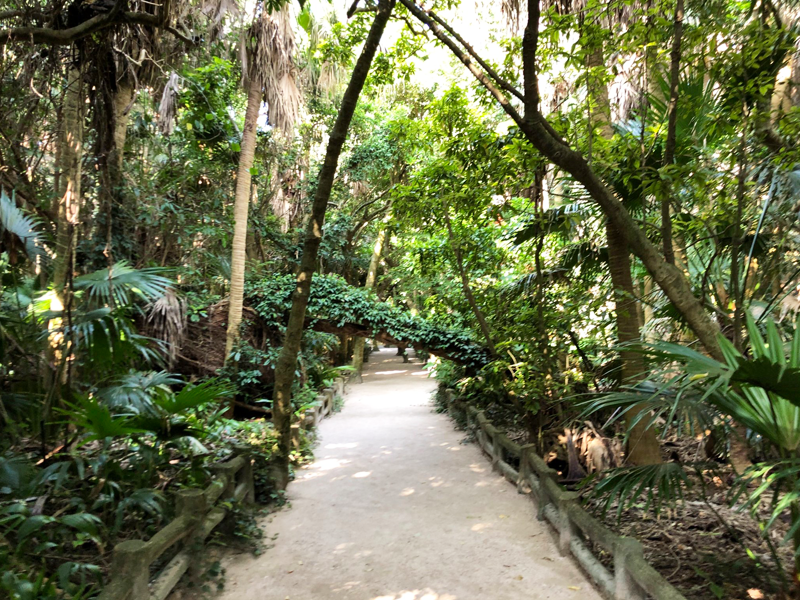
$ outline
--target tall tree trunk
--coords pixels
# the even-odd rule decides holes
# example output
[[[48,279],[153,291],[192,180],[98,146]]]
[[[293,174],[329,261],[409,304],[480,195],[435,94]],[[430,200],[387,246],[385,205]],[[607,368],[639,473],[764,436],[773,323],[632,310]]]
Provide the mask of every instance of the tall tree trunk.
[[[282,349],[276,365],[273,405],[273,417],[278,440],[278,446],[274,461],[274,475],[278,488],[285,488],[289,479],[289,456],[291,449],[292,391],[313,274],[316,267],[326,211],[339,159],[359,97],[385,28],[394,6],[394,0],[380,0],[375,17],[342,99],[342,103],[330,135],[323,165],[320,172],[304,241],[300,268],[296,278],[296,287],[292,296],[292,306]]]
[[[619,232],[611,221],[607,219],[606,226],[609,270],[614,291],[615,319],[621,366],[621,381],[625,384],[629,384],[641,378],[644,371],[644,365],[641,354],[625,348],[625,344],[639,340],[640,336],[638,309],[631,269],[630,250],[625,236]],[[595,77],[596,72],[604,66],[604,54],[601,46],[589,54],[587,61],[590,98],[594,100],[596,108],[596,121],[602,137],[609,141],[613,135],[610,120],[610,104],[607,84]],[[641,419],[629,429],[627,462],[637,465],[656,464],[662,462],[655,429],[647,427],[646,419]],[[626,416],[632,420],[640,411],[639,407],[633,407]],[[590,127],[590,137],[594,128]]]
[[[113,109],[114,129],[113,133],[114,145],[112,160],[111,160],[121,176],[124,161],[124,150],[127,137],[127,129],[130,111],[134,98],[135,89],[133,84],[127,76],[118,83],[113,102]]]
[[[82,72],[81,66],[71,66],[62,109],[61,128],[59,134],[58,215],[56,241],[56,256],[54,261],[53,288],[61,309],[67,308],[65,301],[70,273],[73,267],[81,200],[81,166],[83,151],[84,107]]]
[[[483,312],[478,305],[471,288],[468,275],[465,267],[461,251],[455,239],[449,215],[449,207],[445,206],[443,211],[447,228],[450,245],[456,260],[456,264],[460,277],[464,294],[484,336],[487,346],[492,356],[496,356],[496,350],[488,323]]]
[[[249,201],[251,189],[251,171],[253,166],[257,136],[257,122],[262,96],[261,76],[253,71],[250,77],[247,105],[237,174],[234,209],[234,235],[232,245],[230,294],[226,344],[226,363],[238,338],[242,317],[246,255],[246,247]]]
[[[51,310],[64,314],[48,321],[47,363],[51,366],[44,372],[44,384],[49,393],[41,416],[44,422],[51,407],[61,396],[60,389],[69,381],[69,340],[64,339],[63,326],[72,309],[72,277],[78,229],[81,198],[81,167],[83,151],[84,115],[83,72],[81,65],[71,65],[69,72],[59,124],[57,155],[57,170],[56,191],[58,196],[56,241],[55,246],[56,254],[53,267]]]
[[[614,289],[615,311],[618,344],[620,345],[621,377],[622,382],[630,384],[641,378],[644,371],[644,363],[641,353],[626,349],[624,344],[639,340],[640,335],[637,311],[637,303],[634,292],[629,249],[623,236],[616,231],[611,223],[606,221],[606,231],[610,273]],[[628,446],[626,461],[631,464],[639,465],[656,464],[662,462],[660,451],[655,429],[647,427],[647,419],[641,419],[629,429]],[[637,406],[628,411],[626,418],[633,419],[642,410]]]
[[[670,66],[670,96],[668,106],[668,126],[663,161],[663,167],[669,167],[674,164],[674,156],[677,143],[677,124],[682,33],[683,29],[684,5],[684,0],[677,0],[674,17],[673,32],[673,39]],[[661,212],[661,223],[662,245],[664,257],[667,262],[675,264],[675,254],[673,248],[673,241],[671,217],[672,186],[669,182],[670,173],[666,173],[667,178],[662,184],[660,204]]]
[[[102,170],[101,177],[101,188],[99,193],[102,210],[104,212],[106,245],[104,250],[109,266],[114,263],[114,221],[124,209],[125,205],[124,179],[123,175],[124,153],[130,109],[133,102],[135,90],[133,82],[129,77],[125,76],[117,85],[110,102],[110,121],[112,132],[111,147],[107,155],[99,161]],[[126,236],[127,232],[120,231],[118,223],[117,236]]]
[[[380,230],[373,248],[373,252],[371,258],[364,287],[365,290],[371,290],[375,284],[386,235],[387,226],[383,225]],[[355,339],[353,350],[353,357],[352,364],[356,371],[358,380],[361,381],[361,375],[363,368],[366,338],[359,336]]]

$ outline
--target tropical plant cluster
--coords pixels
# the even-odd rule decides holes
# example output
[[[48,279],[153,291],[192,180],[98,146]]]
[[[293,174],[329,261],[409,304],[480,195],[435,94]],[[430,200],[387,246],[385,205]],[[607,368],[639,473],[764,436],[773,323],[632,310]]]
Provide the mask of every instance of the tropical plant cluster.
[[[683,0],[570,2],[362,0],[352,3],[183,1],[164,3],[1,0],[0,5],[0,536],[1,589],[14,598],[81,598],[98,593],[116,541],[149,535],[171,517],[171,491],[204,484],[212,461],[244,449],[256,458],[260,501],[278,499],[311,442],[294,445],[290,433],[322,389],[343,372],[359,373],[375,341],[439,356],[430,362],[440,383],[478,404],[520,442],[532,443],[569,486],[580,487],[587,504],[621,528],[658,521],[658,535],[681,529],[675,561],[663,551],[661,571],[690,598],[797,597],[800,548],[798,264],[800,65],[797,7],[782,0]],[[647,544],[649,531],[631,530]]]

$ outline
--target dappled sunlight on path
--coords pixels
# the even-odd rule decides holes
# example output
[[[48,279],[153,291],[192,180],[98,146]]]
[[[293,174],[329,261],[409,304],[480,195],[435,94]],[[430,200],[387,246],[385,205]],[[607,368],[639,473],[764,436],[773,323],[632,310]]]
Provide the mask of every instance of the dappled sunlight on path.
[[[322,423],[315,462],[299,471],[287,494],[293,505],[264,521],[266,538],[275,538],[274,546],[259,557],[237,555],[226,558],[227,581],[222,600],[460,600],[565,599],[596,600],[600,598],[570,559],[560,557],[549,531],[537,521],[533,504],[493,470],[474,444],[462,444],[464,433],[456,431],[448,416],[433,413],[429,396],[436,386],[417,362],[403,363],[391,348],[372,355],[363,383],[350,386],[343,412]]]

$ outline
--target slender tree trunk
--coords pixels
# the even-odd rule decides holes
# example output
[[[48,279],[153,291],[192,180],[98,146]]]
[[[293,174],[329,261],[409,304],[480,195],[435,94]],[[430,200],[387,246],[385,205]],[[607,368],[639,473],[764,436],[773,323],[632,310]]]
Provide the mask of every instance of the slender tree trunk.
[[[625,349],[624,344],[639,340],[640,334],[633,280],[631,274],[630,253],[624,239],[607,220],[606,226],[609,266],[614,291],[615,307],[615,316],[618,344],[623,345],[620,350],[621,372],[622,383],[630,384],[641,378],[644,372],[644,365],[641,353]],[[647,418],[641,420],[630,428],[628,441],[627,462],[636,465],[657,464],[662,462],[660,450],[655,429],[647,427]],[[642,409],[637,406],[628,411],[626,417],[632,420]]]
[[[374,247],[365,283],[364,289],[370,290],[374,287],[377,276],[377,271],[379,266],[385,240],[387,227],[385,224],[379,231]],[[355,339],[353,350],[353,359],[352,364],[356,371],[358,380],[360,381],[363,368],[366,339],[360,336]]]
[[[668,120],[667,135],[663,160],[663,167],[668,167],[674,164],[674,156],[677,143],[677,124],[682,33],[683,29],[684,5],[684,0],[677,0],[674,18],[673,31],[673,39],[670,66],[670,96],[668,106]],[[661,192],[662,196],[660,201],[661,215],[662,248],[665,260],[671,264],[675,264],[675,256],[673,248],[673,242],[671,214],[672,186],[668,180],[663,183]],[[668,172],[667,177],[672,176]]]
[[[630,250],[625,236],[620,233],[611,221],[607,219],[606,228],[609,269],[614,290],[615,312],[615,319],[621,366],[621,381],[625,384],[630,384],[643,377],[644,365],[641,354],[625,348],[625,344],[640,340],[638,309],[631,269]],[[604,66],[604,54],[601,46],[589,54],[587,61],[590,98],[594,100],[596,121],[602,137],[609,141],[613,135],[610,120],[610,104],[607,84],[596,78],[595,73]],[[661,462],[660,450],[655,430],[647,427],[647,420],[641,420],[629,429],[627,461],[635,465],[656,464]],[[635,407],[627,413],[628,420],[634,417],[641,411],[640,407]],[[593,135],[594,123],[590,129],[590,136]]]
[[[483,312],[478,305],[470,286],[469,278],[464,265],[463,256],[459,247],[455,239],[448,211],[449,207],[445,206],[443,211],[447,228],[450,245],[456,260],[456,265],[461,279],[463,292],[484,336],[488,348],[492,356],[496,356],[496,350],[488,323]]]
[[[732,234],[730,277],[730,296],[733,301],[733,344],[741,352],[743,348],[744,304],[744,297],[745,291],[741,289],[740,280],[741,245],[743,237],[742,222],[746,190],[746,179],[748,167],[746,140],[746,135],[741,137],[738,161],[738,166],[735,223]],[[732,435],[730,439],[730,462],[735,471],[741,474],[752,464],[749,458],[749,447],[747,441],[747,428],[739,423],[734,423]],[[744,120],[745,129],[748,121]],[[743,104],[743,111],[747,108]]]
[[[82,72],[81,66],[71,66],[62,109],[61,127],[59,143],[58,216],[56,240],[56,256],[54,261],[53,286],[57,300],[61,305],[60,309],[65,309],[68,283],[73,266],[77,237],[81,199],[81,166],[83,151],[84,107]]]
[[[251,189],[251,170],[253,166],[257,136],[257,122],[262,96],[261,78],[258,73],[252,72],[250,78],[247,104],[236,183],[234,211],[234,235],[232,245],[230,297],[226,341],[226,363],[238,338],[242,317],[246,254],[246,247],[249,201]]]
[[[330,135],[323,165],[320,172],[305,236],[300,267],[296,280],[296,287],[292,296],[292,306],[282,349],[277,362],[273,404],[273,415],[278,441],[278,446],[274,461],[276,486],[285,489],[289,479],[289,456],[291,449],[292,390],[294,382],[298,354],[300,350],[306,312],[313,275],[316,265],[326,211],[339,159],[359,97],[385,28],[394,6],[394,0],[380,0],[375,17],[343,97],[340,109]]]

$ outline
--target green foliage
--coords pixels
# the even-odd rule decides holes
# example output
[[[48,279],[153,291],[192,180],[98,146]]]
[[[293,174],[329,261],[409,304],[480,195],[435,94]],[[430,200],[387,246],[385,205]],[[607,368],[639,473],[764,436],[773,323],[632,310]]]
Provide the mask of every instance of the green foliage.
[[[684,491],[692,487],[693,483],[683,465],[673,462],[663,464],[625,467],[612,470],[601,478],[591,491],[592,497],[605,498],[603,512],[608,511],[615,503],[618,520],[623,512],[635,505],[640,506],[645,512],[651,509],[657,517],[664,507],[673,507],[684,500]],[[592,482],[594,476],[585,482]]]
[[[600,399],[588,402],[589,412],[609,409],[626,410],[635,407],[639,414],[628,422],[628,427],[644,418],[653,426],[656,416],[665,416],[668,424],[680,415],[681,420],[703,419],[700,424],[722,419],[744,425],[752,437],[761,439],[766,459],[754,464],[738,475],[731,499],[734,504],[744,495],[743,508],[750,508],[755,519],[759,519],[759,509],[767,504],[772,514],[763,524],[765,533],[788,513],[791,525],[784,541],[793,541],[796,555],[800,557],[800,546],[795,535],[800,529],[800,467],[798,453],[800,446],[800,407],[796,387],[789,385],[800,367],[800,327],[796,323],[790,344],[785,345],[774,322],[767,319],[765,338],[752,317],[747,316],[750,356],[743,355],[727,339],[719,337],[726,362],[720,362],[684,346],[662,342],[646,345],[645,350],[662,363],[662,371],[652,375],[654,392],[644,392],[637,386],[624,392],[609,394]],[[617,500],[620,509],[636,501],[642,493],[657,510],[661,503],[671,503],[681,498],[681,488],[690,485],[682,466],[670,463],[653,468],[643,467],[629,468],[609,474],[594,488],[598,494],[607,497],[606,507]]]
[[[480,368],[488,359],[486,349],[474,342],[467,331],[441,326],[381,301],[368,292],[348,285],[340,276],[319,276],[314,278],[307,313],[312,321],[325,320],[335,327],[342,327],[346,325],[360,325],[373,332],[384,332],[396,339],[406,341],[444,354],[473,368]],[[261,317],[269,323],[280,322],[291,306],[291,294],[295,285],[293,276],[287,275],[249,283],[246,288],[246,297],[251,305]]]
[[[38,231],[39,227],[37,221],[33,218],[24,214],[16,205],[13,199],[8,196],[4,189],[0,188],[0,236],[1,248],[5,249],[7,243],[4,237],[9,236],[22,246],[24,252],[30,260],[42,254],[42,236]],[[13,244],[9,244],[9,249],[13,249]]]

